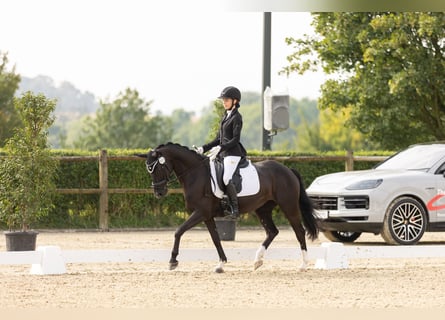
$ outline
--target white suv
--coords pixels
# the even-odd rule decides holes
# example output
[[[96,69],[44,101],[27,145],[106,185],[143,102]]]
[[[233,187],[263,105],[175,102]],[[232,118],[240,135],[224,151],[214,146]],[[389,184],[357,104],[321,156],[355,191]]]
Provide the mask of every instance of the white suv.
[[[445,142],[430,143],[414,145],[394,155],[372,169],[328,174],[316,178],[308,188],[307,193],[312,200],[319,217],[321,228],[326,237],[332,241],[351,242],[358,238],[362,232],[381,234],[386,243],[392,244],[411,245],[417,243],[426,231],[445,231]]]

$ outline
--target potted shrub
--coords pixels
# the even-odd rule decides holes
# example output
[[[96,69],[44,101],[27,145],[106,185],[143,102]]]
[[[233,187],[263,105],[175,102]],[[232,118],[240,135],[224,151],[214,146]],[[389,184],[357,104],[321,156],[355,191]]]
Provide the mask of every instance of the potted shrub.
[[[48,100],[43,94],[35,95],[30,92],[26,92],[19,98],[14,98],[14,105],[22,122],[20,127],[16,128],[14,134],[5,144],[5,156],[0,159],[0,219],[8,226],[9,231],[5,231],[7,251],[18,251],[35,250],[37,232],[31,230],[31,226],[41,217],[47,214],[53,205],[53,197],[55,193],[55,175],[57,167],[57,162],[50,154],[47,138],[49,127],[55,122],[52,114],[55,109],[56,104],[55,100]]]

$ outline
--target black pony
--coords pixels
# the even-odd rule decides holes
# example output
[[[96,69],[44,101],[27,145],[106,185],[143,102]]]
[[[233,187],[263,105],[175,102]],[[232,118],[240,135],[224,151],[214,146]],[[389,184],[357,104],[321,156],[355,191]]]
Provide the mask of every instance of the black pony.
[[[171,270],[176,268],[178,264],[177,259],[181,237],[186,231],[202,222],[206,223],[220,260],[215,272],[223,272],[223,266],[227,259],[222,247],[215,223],[214,217],[223,215],[221,200],[213,194],[210,173],[209,158],[178,144],[169,143],[159,146],[145,155],[138,155],[146,158],[147,169],[153,179],[154,195],[158,198],[165,196],[168,191],[167,187],[170,177],[173,171],[183,187],[186,207],[191,214],[187,220],[176,230],[173,249],[171,254],[170,265]],[[265,252],[279,232],[272,219],[272,211],[275,206],[279,206],[291,225],[300,244],[303,260],[301,268],[305,268],[308,262],[306,241],[305,236],[306,232],[311,240],[316,239],[319,231],[312,204],[305,191],[300,174],[295,169],[290,169],[276,161],[270,160],[253,163],[258,173],[260,185],[259,191],[254,195],[239,197],[239,213],[255,212],[266,232],[267,236],[256,254],[254,265],[255,269],[262,265]]]

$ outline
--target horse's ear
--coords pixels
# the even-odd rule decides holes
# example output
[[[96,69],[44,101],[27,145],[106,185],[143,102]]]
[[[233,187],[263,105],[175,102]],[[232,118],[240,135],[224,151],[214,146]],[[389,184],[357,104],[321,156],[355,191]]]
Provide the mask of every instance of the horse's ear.
[[[141,158],[147,158],[148,155],[146,154],[135,154],[133,155]]]

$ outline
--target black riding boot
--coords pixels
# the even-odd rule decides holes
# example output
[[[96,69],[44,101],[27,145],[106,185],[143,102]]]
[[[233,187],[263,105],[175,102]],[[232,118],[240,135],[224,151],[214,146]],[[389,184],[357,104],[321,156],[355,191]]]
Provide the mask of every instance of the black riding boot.
[[[239,217],[239,213],[238,204],[237,194],[235,186],[232,181],[233,180],[230,180],[226,187],[226,191],[231,209],[231,218],[236,219]]]

